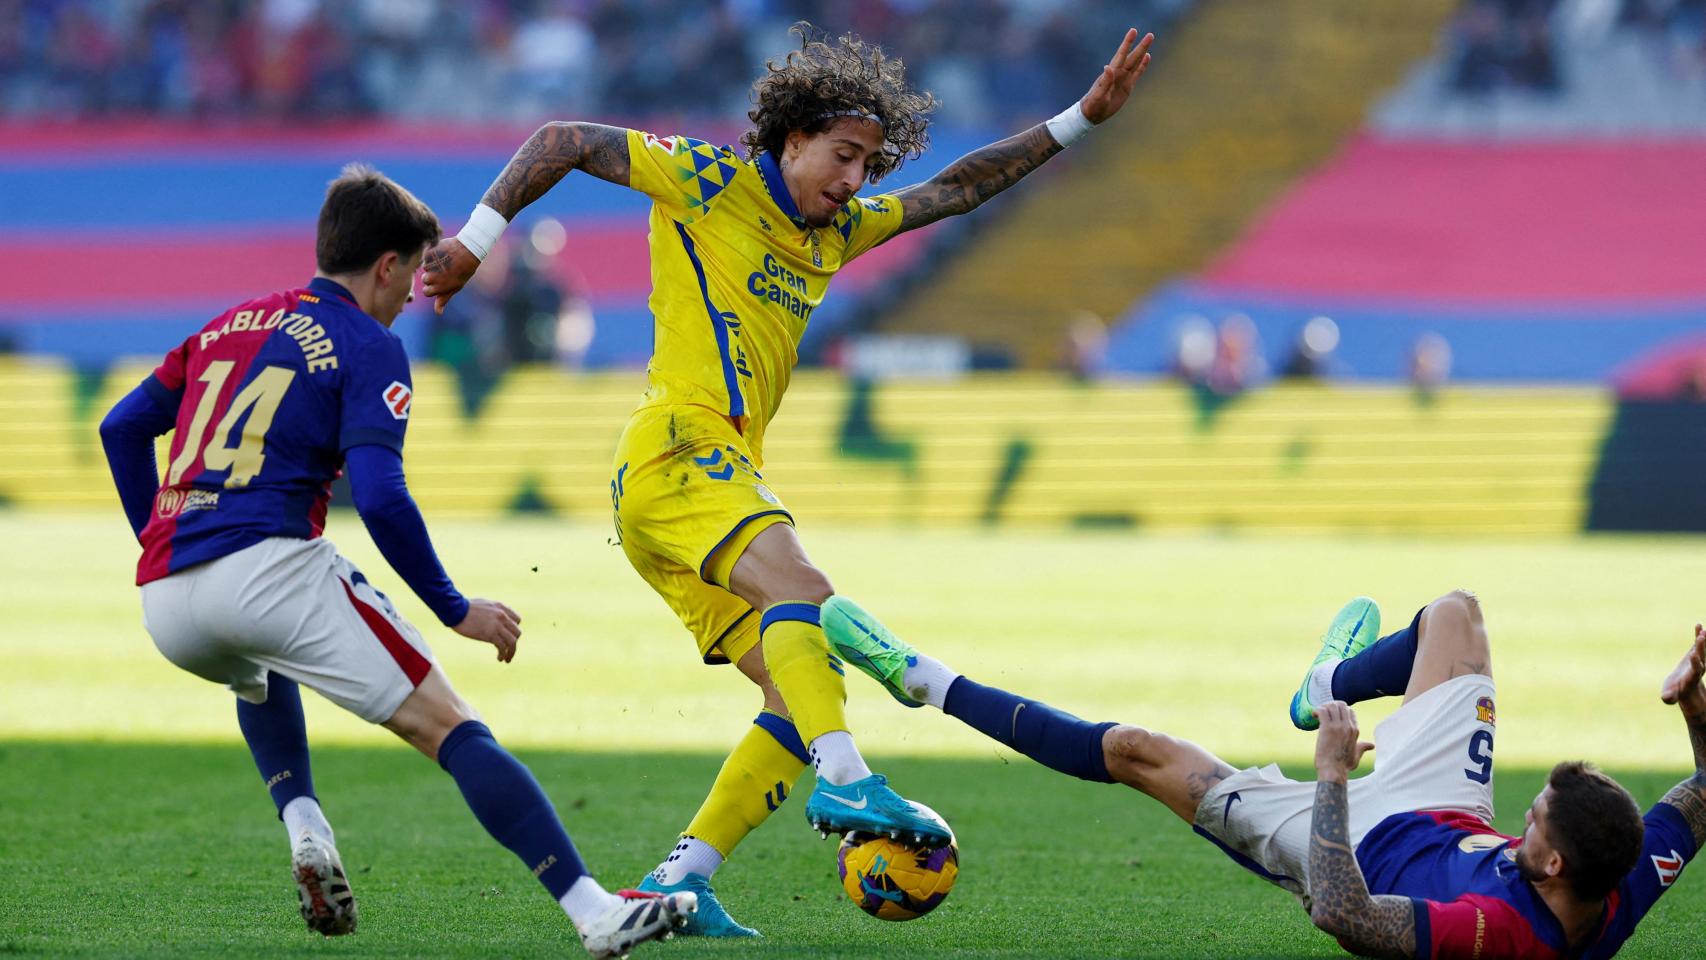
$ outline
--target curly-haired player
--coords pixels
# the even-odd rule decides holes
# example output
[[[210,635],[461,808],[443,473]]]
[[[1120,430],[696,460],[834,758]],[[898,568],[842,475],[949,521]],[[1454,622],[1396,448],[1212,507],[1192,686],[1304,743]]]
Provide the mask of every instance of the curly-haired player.
[[[866,766],[847,727],[843,662],[831,653],[819,621],[821,604],[834,594],[829,578],[806,557],[788,511],[760,473],[763,434],[786,389],[801,335],[836,271],[856,257],[899,233],[975,209],[1119,111],[1147,66],[1153,37],[1130,29],[1085,96],[1050,121],[964,156],[924,183],[867,199],[857,193],[924,151],[932,96],[909,89],[902,62],[851,36],[821,43],[801,24],[802,46],[756,81],[744,154],[685,136],[663,136],[587,122],[549,122],[528,139],[486,192],[458,237],[441,242],[427,257],[424,290],[441,308],[467,282],[512,217],[574,169],[644,192],[654,201],[649,227],[656,340],[647,393],[619,441],[610,484],[618,533],[628,559],[693,632],[705,663],[732,663],[763,691],[763,710],[723,766],[704,804],[643,890],[697,892],[699,910],[688,931],[713,936],[757,935],[728,916],[713,896],[708,880],[741,839],[777,809],[806,762],[816,767],[816,788],[806,805],[806,818],[821,831],[865,830],[945,844],[949,835],[940,820],[903,799]]]

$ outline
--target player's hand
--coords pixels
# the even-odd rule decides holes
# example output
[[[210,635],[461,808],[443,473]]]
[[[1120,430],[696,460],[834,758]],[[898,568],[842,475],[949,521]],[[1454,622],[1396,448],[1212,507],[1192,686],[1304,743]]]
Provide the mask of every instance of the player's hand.
[[[1316,707],[1316,716],[1320,723],[1317,739],[1315,760],[1318,774],[1324,779],[1339,779],[1345,777],[1358,766],[1363,755],[1374,748],[1373,744],[1359,740],[1359,730],[1354,712],[1346,703],[1334,700]]]
[[[1128,29],[1117,51],[1080,102],[1080,107],[1086,118],[1095,124],[1100,124],[1120,110],[1130,95],[1138,79],[1145,71],[1151,60],[1149,51],[1154,39],[1153,34],[1145,34],[1139,41],[1137,29]]]
[[[455,237],[444,238],[428,252],[422,263],[423,295],[433,299],[435,312],[441,315],[452,296],[462,289],[480,266],[480,260]]]
[[[471,598],[468,613],[462,621],[451,628],[458,633],[471,639],[492,644],[497,650],[497,660],[508,663],[513,659],[521,633],[519,614],[501,602]]]
[[[1696,623],[1694,640],[1690,650],[1665,681],[1661,689],[1661,699],[1668,704],[1676,704],[1685,700],[1689,702],[1683,705],[1697,710],[1706,706],[1706,691],[1702,691],[1701,680],[1706,671],[1706,627]]]

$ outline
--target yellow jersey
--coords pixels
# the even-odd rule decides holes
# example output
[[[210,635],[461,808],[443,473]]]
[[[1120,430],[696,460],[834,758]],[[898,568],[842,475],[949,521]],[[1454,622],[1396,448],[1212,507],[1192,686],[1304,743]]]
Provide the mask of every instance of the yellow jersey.
[[[733,149],[682,136],[663,137],[629,130],[630,185],[653,199],[648,237],[653,287],[648,303],[655,322],[654,351],[648,367],[648,390],[640,408],[679,404],[706,406],[730,418],[761,464],[763,432],[779,406],[797,359],[797,346],[834,273],[856,257],[892,236],[901,224],[901,205],[893,195],[854,199],[840,209],[829,228],[815,229],[804,224],[771,154],[745,161]]]

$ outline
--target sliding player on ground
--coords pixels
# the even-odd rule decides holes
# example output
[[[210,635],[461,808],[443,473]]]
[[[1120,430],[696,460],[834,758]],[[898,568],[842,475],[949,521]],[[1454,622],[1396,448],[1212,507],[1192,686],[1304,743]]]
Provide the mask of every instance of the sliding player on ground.
[[[532,773],[509,754],[452,688],[418,632],[322,534],[332,480],[347,466],[356,507],[384,558],[444,624],[463,636],[493,645],[501,662],[514,658],[520,618],[501,602],[464,598],[444,571],[404,480],[401,453],[413,395],[407,356],[391,325],[413,294],[414,273],[441,231],[434,213],[407,191],[370,168],[352,164],[329,188],[318,222],[316,275],[306,286],[253,299],[229,310],[186,339],[101,424],[102,439],[125,512],[144,550],[138,570],[146,627],[163,655],[177,666],[235,691],[239,726],[287,829],[303,916],[311,929],[329,937],[354,931],[358,911],[313,784],[299,683],[396,734],[447,770],[482,826],[523,861],[567,913],[594,957],[621,956],[638,943],[666,936],[694,910],[693,894],[620,896],[606,892],[590,875]],[[163,483],[155,463],[155,438],[175,430]]]
[[[836,271],[863,253],[903,232],[975,209],[1120,110],[1149,61],[1151,38],[1130,30],[1087,94],[1056,118],[961,158],[928,182],[867,199],[855,195],[924,151],[931,96],[908,88],[902,63],[849,35],[828,43],[810,40],[802,24],[803,46],[756,81],[744,154],[685,136],[663,136],[587,122],[547,123],[526,142],[492,184],[459,236],[439,244],[426,260],[425,291],[442,305],[466,283],[510,220],[574,169],[643,192],[652,199],[650,242],[656,343],[647,392],[618,444],[610,487],[619,539],[630,562],[691,630],[704,663],[732,663],[763,692],[763,711],[728,758],[703,805],[642,889],[697,892],[700,908],[687,932],[719,936],[757,935],[728,916],[713,896],[708,880],[739,842],[777,808],[808,761],[818,776],[805,816],[819,830],[885,833],[941,845],[950,838],[945,826],[900,797],[861,757],[846,722],[844,671],[819,626],[820,605],[834,593],[829,578],[809,561],[783,501],[761,476],[763,436],[788,384],[801,335]]]
[[[1315,783],[1289,780],[1274,765],[1237,771],[1195,744],[1137,727],[1086,722],[1047,705],[976,683],[909,646],[844,598],[831,598],[822,616],[834,648],[909,706],[931,705],[1056,770],[1090,781],[1125,783],[1157,799],[1241,865],[1302,898],[1315,924],[1355,954],[1381,957],[1497,960],[1612,957],[1695,854],[1706,831],[1706,632],[1697,624],[1692,649],[1660,688],[1663,701],[1679,705],[1695,749],[1696,772],[1642,815],[1631,795],[1611,778],[1581,761],[1558,763],[1529,809],[1522,837],[1503,836],[1493,830],[1493,752],[1496,715],[1489,642],[1477,599],[1458,590],[1424,607],[1406,628],[1377,640],[1380,614],[1371,600],[1358,597],[1335,617],[1291,710],[1295,725],[1318,732]],[[1401,694],[1404,703],[1375,731],[1375,745],[1360,742],[1351,703]],[[1375,749],[1373,773],[1351,780],[1362,754]]]

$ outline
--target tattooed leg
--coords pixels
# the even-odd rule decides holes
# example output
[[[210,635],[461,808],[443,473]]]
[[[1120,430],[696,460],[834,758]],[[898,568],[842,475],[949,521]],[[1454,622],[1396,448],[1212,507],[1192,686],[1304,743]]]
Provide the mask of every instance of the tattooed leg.
[[[1104,735],[1103,746],[1108,773],[1114,778],[1154,798],[1188,823],[1194,823],[1198,806],[1211,788],[1235,772],[1231,766],[1196,744],[1167,735],[1132,726],[1111,727]]]

